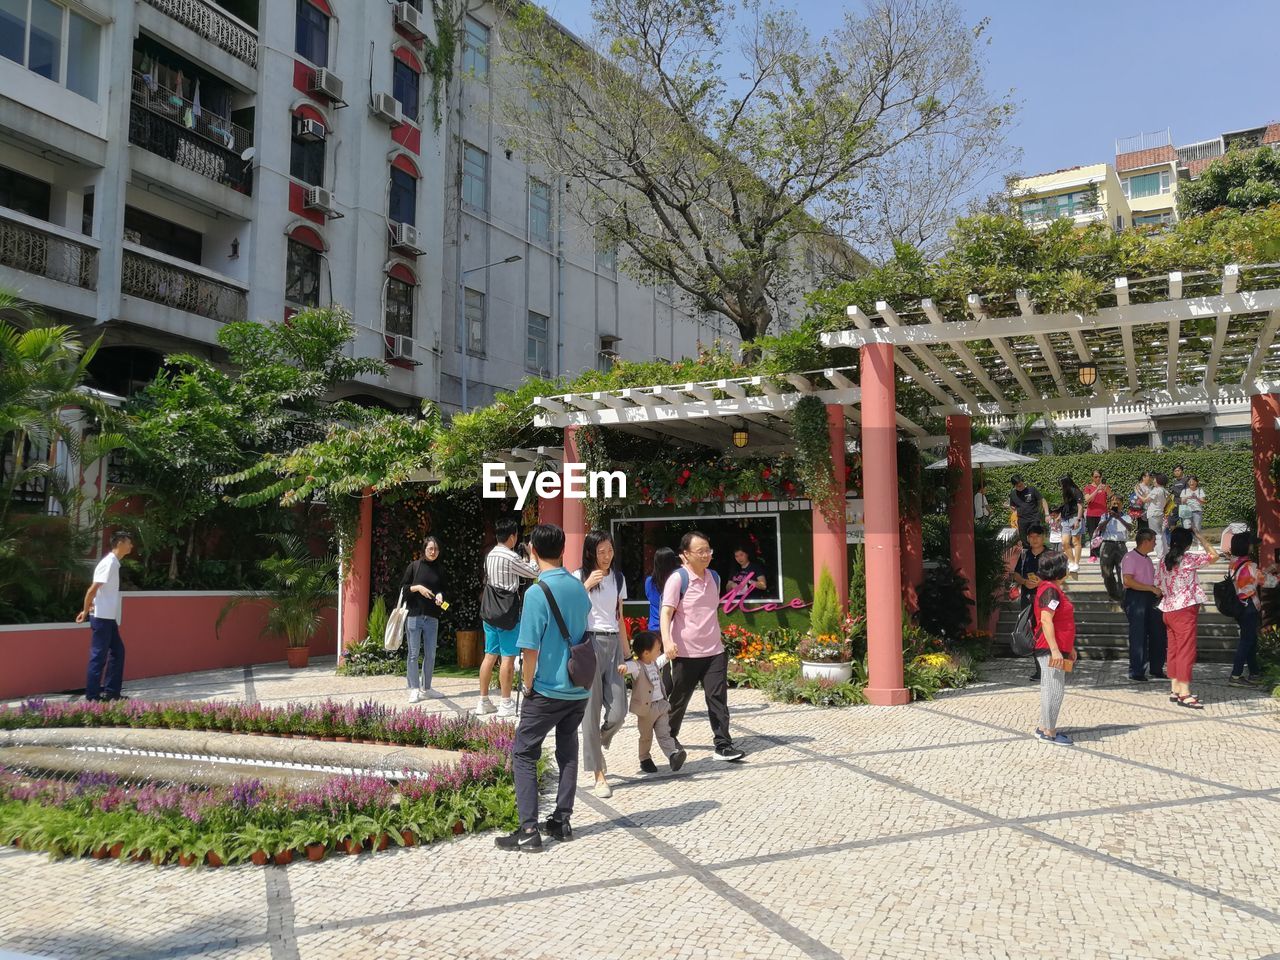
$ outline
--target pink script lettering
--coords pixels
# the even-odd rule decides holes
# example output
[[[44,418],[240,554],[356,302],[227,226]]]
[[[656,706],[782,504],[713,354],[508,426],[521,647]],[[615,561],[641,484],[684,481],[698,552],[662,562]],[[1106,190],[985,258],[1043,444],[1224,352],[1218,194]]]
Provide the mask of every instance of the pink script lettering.
[[[737,612],[748,614],[759,612],[774,612],[785,609],[793,609],[798,610],[810,607],[811,603],[795,598],[785,603],[769,602],[748,606],[745,601],[756,588],[754,581],[745,580],[731,588],[729,592],[722,598],[722,613],[731,614]]]

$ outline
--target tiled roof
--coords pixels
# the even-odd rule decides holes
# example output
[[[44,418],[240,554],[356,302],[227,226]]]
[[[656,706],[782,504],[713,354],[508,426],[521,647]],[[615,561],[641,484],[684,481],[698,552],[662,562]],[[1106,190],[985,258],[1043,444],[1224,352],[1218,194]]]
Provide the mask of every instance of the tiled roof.
[[[1176,162],[1177,156],[1175,148],[1170,145],[1158,147],[1117,155],[1115,161],[1116,171],[1125,171],[1144,167],[1164,162]]]

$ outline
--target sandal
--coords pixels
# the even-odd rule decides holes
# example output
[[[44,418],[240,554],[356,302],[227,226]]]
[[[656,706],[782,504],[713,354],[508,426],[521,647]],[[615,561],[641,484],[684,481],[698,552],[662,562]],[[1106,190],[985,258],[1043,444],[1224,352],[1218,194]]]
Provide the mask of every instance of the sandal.
[[[1185,697],[1177,697],[1177,703],[1181,706],[1193,709],[1204,709],[1204,706],[1195,695],[1188,695]]]

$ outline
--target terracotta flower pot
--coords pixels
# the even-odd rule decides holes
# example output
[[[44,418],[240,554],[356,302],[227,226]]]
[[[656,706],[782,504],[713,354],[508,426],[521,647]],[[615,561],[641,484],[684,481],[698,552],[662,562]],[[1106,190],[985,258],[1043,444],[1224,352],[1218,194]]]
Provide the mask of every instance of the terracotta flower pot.
[[[309,661],[309,646],[301,647],[286,647],[286,656],[288,664],[291,668],[302,668],[307,666]]]
[[[223,866],[223,860],[218,854],[213,851],[207,851],[205,860],[208,866],[212,868],[217,868]]]
[[[311,861],[321,861],[325,857],[327,850],[326,844],[321,843],[314,843],[306,845],[307,858]]]
[[[259,849],[251,853],[250,859],[253,864],[257,866],[265,866],[269,858],[267,853],[263,850]]]
[[[286,849],[277,852],[272,858],[274,863],[281,866],[287,865],[293,861],[294,853],[293,849]]]
[[[117,842],[110,847],[108,854],[112,858],[119,858],[123,851],[123,842]]]
[[[455,822],[452,829],[455,835],[460,835],[465,832],[465,825],[463,821],[460,820]]]
[[[416,845],[417,837],[411,830],[403,830],[401,834],[403,841],[403,845],[406,847],[412,847]]]
[[[93,859],[103,859],[107,857],[109,853],[109,848],[104,845],[92,851],[91,855]]]
[[[355,855],[361,853],[364,848],[363,840],[347,837],[340,844],[341,849],[348,855]]]
[[[350,737],[344,736],[337,736],[333,738],[336,742],[345,743],[350,743],[351,741]]]
[[[385,833],[377,835],[370,835],[366,842],[367,848],[371,851],[381,851],[386,850],[390,842],[390,837]]]
[[[150,850],[134,851],[131,859],[135,862],[148,862],[151,858]]]
[[[179,865],[183,867],[190,867],[195,863],[196,859],[195,855],[191,854],[184,854],[179,854],[178,861]]]
[[[323,736],[319,738],[322,742],[336,742],[338,738],[331,736]]]

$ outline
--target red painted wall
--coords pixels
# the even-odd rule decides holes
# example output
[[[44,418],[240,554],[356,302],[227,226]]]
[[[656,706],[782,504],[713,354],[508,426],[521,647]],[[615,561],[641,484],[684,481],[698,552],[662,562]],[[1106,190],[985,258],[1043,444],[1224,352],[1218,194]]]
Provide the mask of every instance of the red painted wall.
[[[247,603],[232,611],[215,634],[215,623],[232,593],[178,592],[125,592],[121,632],[126,647],[125,680],[129,680],[284,660],[284,639],[260,633],[265,615],[265,602]],[[89,625],[63,624],[0,626],[0,701],[33,695],[83,689],[90,641]],[[323,627],[311,643],[312,656],[328,656],[336,651],[336,611],[328,610]]]

